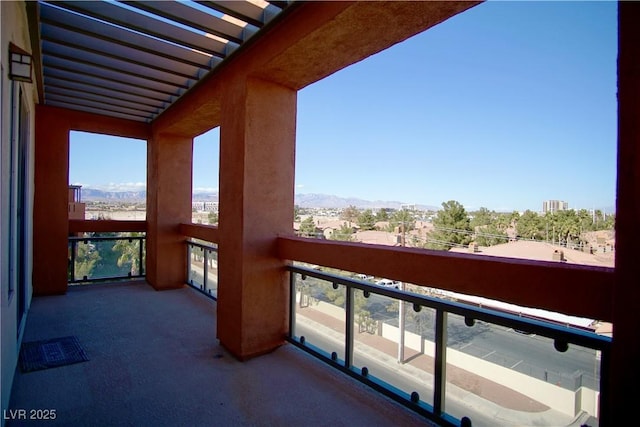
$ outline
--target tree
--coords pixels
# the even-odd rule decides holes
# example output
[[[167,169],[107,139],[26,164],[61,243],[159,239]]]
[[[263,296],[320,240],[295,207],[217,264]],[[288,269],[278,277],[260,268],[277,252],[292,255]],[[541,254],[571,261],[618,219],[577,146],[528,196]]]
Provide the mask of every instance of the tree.
[[[563,211],[559,211],[553,214],[557,217],[558,233],[561,242],[568,244],[572,242],[580,240],[581,229],[580,224],[580,219],[575,210],[565,210]]]
[[[218,213],[216,212],[211,211],[208,215],[208,223],[212,225],[218,223],[219,219]]]
[[[581,232],[594,231],[596,225],[593,216],[590,212],[585,209],[580,209],[577,213],[579,220]]]
[[[316,229],[315,222],[313,216],[310,216],[301,222],[299,230],[300,235],[304,237],[316,237]]]
[[[359,210],[355,207],[357,206],[350,205],[350,206],[344,209],[341,216],[341,219],[347,220],[351,227],[351,223],[356,221],[358,217],[359,213]]]
[[[599,228],[601,230],[613,230],[615,227],[615,214],[607,214]]]
[[[71,281],[77,278],[81,279],[84,277],[91,277],[96,264],[101,258],[94,245],[90,243],[85,243],[81,241],[76,241],[76,250],[74,268],[74,277],[70,277]]]
[[[486,207],[482,207],[477,211],[473,213],[473,218],[470,222],[470,226],[474,229],[479,226],[486,226],[490,224],[494,221],[495,216],[495,212],[489,211]]]
[[[345,223],[343,223],[340,229],[336,230],[332,233],[331,238],[332,240],[345,241],[352,241],[353,239],[353,235],[354,231],[352,227],[349,226]]]
[[[126,239],[119,239],[112,249],[113,251],[119,254],[116,264],[119,268],[123,268],[127,271],[123,271],[125,274],[130,272],[132,276],[139,275],[141,262],[140,257],[141,252],[140,249],[141,240],[130,241]],[[139,233],[132,233],[131,236],[139,236]]]
[[[415,218],[413,214],[410,210],[402,209],[393,213],[390,219],[390,228],[394,231],[397,227],[400,231],[409,232],[415,228]]]
[[[387,210],[384,208],[380,208],[376,214],[376,221],[387,221],[389,220],[389,216]]]
[[[497,214],[497,216],[495,220],[495,225],[498,230],[502,231],[506,231],[509,227],[513,226],[512,214],[504,213],[500,213],[502,214]]]
[[[299,205],[294,205],[294,220],[295,222],[299,222],[300,220],[300,209]]]
[[[434,230],[428,233],[427,240],[427,247],[431,249],[448,250],[454,246],[467,246],[471,241],[472,232],[468,215],[462,204],[454,200],[442,203],[443,209],[438,211],[436,216],[433,220]]]
[[[476,243],[481,246],[491,246],[500,244],[508,242],[508,237],[506,233],[500,230],[496,224],[491,224],[483,226],[476,228]]]
[[[357,222],[361,230],[371,230],[375,229],[375,224],[376,220],[371,210],[367,209],[358,215]]]
[[[516,227],[517,236],[527,239],[542,240],[546,237],[546,224],[534,211],[527,210],[518,219]]]
[[[520,213],[516,211],[513,211],[510,216],[509,223],[511,226],[516,227],[518,222],[520,218]]]

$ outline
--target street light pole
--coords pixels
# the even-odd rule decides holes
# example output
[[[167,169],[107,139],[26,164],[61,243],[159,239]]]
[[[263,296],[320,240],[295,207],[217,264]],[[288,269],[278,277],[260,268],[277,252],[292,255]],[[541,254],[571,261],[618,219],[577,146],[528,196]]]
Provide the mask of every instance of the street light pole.
[[[398,300],[399,304],[399,338],[398,349],[397,362],[401,364],[405,363],[404,362],[404,358],[405,326],[405,304],[403,300]],[[398,290],[404,290],[404,282],[399,282]]]
[[[403,300],[399,299],[398,301],[399,305],[399,322],[398,326],[399,338],[398,346],[397,363],[404,364],[404,359],[405,325],[405,316],[404,307],[405,305]],[[404,219],[401,223],[401,229],[402,233],[401,238],[401,246],[405,248],[405,223]],[[398,290],[404,290],[404,282],[399,282]]]

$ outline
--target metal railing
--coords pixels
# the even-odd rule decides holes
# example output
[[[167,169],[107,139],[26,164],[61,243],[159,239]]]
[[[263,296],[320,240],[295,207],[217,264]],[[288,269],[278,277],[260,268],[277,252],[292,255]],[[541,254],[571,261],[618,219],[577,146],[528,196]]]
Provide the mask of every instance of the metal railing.
[[[141,278],[145,276],[146,236],[140,235],[132,235],[128,236],[101,236],[79,237],[69,236],[68,241],[68,282],[72,284],[135,278]]]
[[[193,240],[186,240],[187,254],[187,284],[195,289],[216,300],[217,298],[218,281],[217,270],[217,259],[218,251],[216,246],[206,243],[197,242]]]
[[[290,331],[288,341],[417,412],[443,425],[483,426],[512,425],[567,425],[592,418],[606,424],[604,396],[609,363],[611,338],[583,330],[400,290],[300,266],[287,266],[290,273]],[[502,389],[506,397],[502,400],[490,395],[488,389]]]

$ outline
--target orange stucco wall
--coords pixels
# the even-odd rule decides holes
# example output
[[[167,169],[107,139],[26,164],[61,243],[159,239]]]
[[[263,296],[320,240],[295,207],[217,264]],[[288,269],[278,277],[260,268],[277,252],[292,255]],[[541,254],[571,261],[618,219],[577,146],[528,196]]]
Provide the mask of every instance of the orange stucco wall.
[[[39,105],[36,109],[35,150],[35,160],[34,227],[34,248],[33,287],[34,295],[60,294],[67,291],[67,257],[68,211],[69,133],[68,123],[52,110]]]
[[[146,232],[146,221],[124,220],[74,220],[70,218],[69,223],[69,232],[72,233],[95,232]]]
[[[203,240],[209,242],[217,244],[219,240],[219,236],[218,227],[216,226],[200,224],[184,223],[180,225],[180,233],[184,236]]]
[[[516,304],[608,321],[612,318],[611,305],[614,277],[613,268],[558,264],[558,263],[485,256],[480,257],[469,254],[344,242],[309,239],[294,237],[278,239],[280,257],[344,270],[365,273],[416,284],[431,285],[442,289],[506,301]]]
[[[46,106],[38,105],[36,109],[35,125],[34,220],[34,249],[33,283],[34,295],[45,295],[66,293],[67,287],[67,255],[69,227],[68,198],[69,154],[69,134],[71,130],[76,130],[137,138],[148,139],[150,127],[146,124]]]
[[[277,257],[276,239],[278,235],[292,235],[294,184],[296,91],[261,80],[250,79],[246,81],[238,81],[228,87],[222,113],[220,161],[220,198],[218,306],[218,336],[221,343],[239,358],[246,358],[269,351],[283,343],[287,328],[288,310],[288,294],[284,262]]]
[[[615,284],[613,304],[614,344],[612,348],[611,371],[608,385],[611,396],[609,409],[613,419],[599,425],[623,426],[626,421],[635,416],[637,403],[637,388],[640,381],[640,372],[636,366],[640,356],[640,341],[638,311],[640,300],[638,245],[640,241],[640,128],[638,124],[640,116],[640,25],[640,2],[619,2],[618,123],[618,136],[617,179]]]
[[[156,290],[180,288],[185,285],[186,277],[186,251],[183,236],[180,231],[180,224],[191,220],[192,138],[168,134],[155,133],[148,144],[147,158],[147,280]]]

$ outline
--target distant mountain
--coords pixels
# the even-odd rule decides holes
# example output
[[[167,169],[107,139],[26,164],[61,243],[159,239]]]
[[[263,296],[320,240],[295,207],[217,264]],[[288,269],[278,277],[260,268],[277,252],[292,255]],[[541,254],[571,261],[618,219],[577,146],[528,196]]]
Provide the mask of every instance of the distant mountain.
[[[371,201],[353,197],[347,198],[331,195],[311,193],[312,194],[295,194],[295,203],[301,207],[312,208],[345,208],[352,205],[362,209],[390,208],[395,209],[400,209],[403,205],[407,205],[408,203],[397,201],[383,201],[379,200]],[[416,208],[422,210],[438,210],[438,207],[425,205],[416,205]]]
[[[308,208],[345,208],[352,205],[362,209],[373,209],[384,208],[399,209],[408,203],[397,201],[385,201],[377,200],[373,201],[350,197],[341,197],[332,195],[313,193],[307,194],[295,194],[295,204],[301,207]],[[146,202],[146,191],[108,191],[84,187],[82,190],[82,199],[85,201],[106,201],[136,203]],[[211,201],[216,202],[220,199],[217,191],[196,191],[193,195],[193,201],[207,202]],[[437,211],[442,208],[438,206],[415,204],[416,209]],[[609,214],[615,212],[615,206],[608,206],[603,208],[597,208]],[[507,210],[503,212],[512,212],[512,210]]]
[[[219,198],[218,192],[195,192],[193,195],[192,200],[195,201],[203,201],[210,202],[208,201],[216,202],[220,199]]]
[[[399,209],[407,203],[396,201],[380,201],[382,200],[371,201],[352,197],[346,198],[333,195],[321,194],[295,194],[295,203],[301,207],[312,208],[344,208],[352,205],[358,208],[367,209],[386,208]],[[112,201],[138,203],[146,201],[146,191],[108,191],[90,188],[82,188],[82,199],[85,201]],[[193,196],[193,201],[218,201],[218,192],[196,192]],[[423,210],[436,210],[440,208],[434,206],[416,205],[416,208]]]
[[[90,188],[82,188],[82,201],[113,201],[137,203],[146,201],[146,191],[107,191]]]

